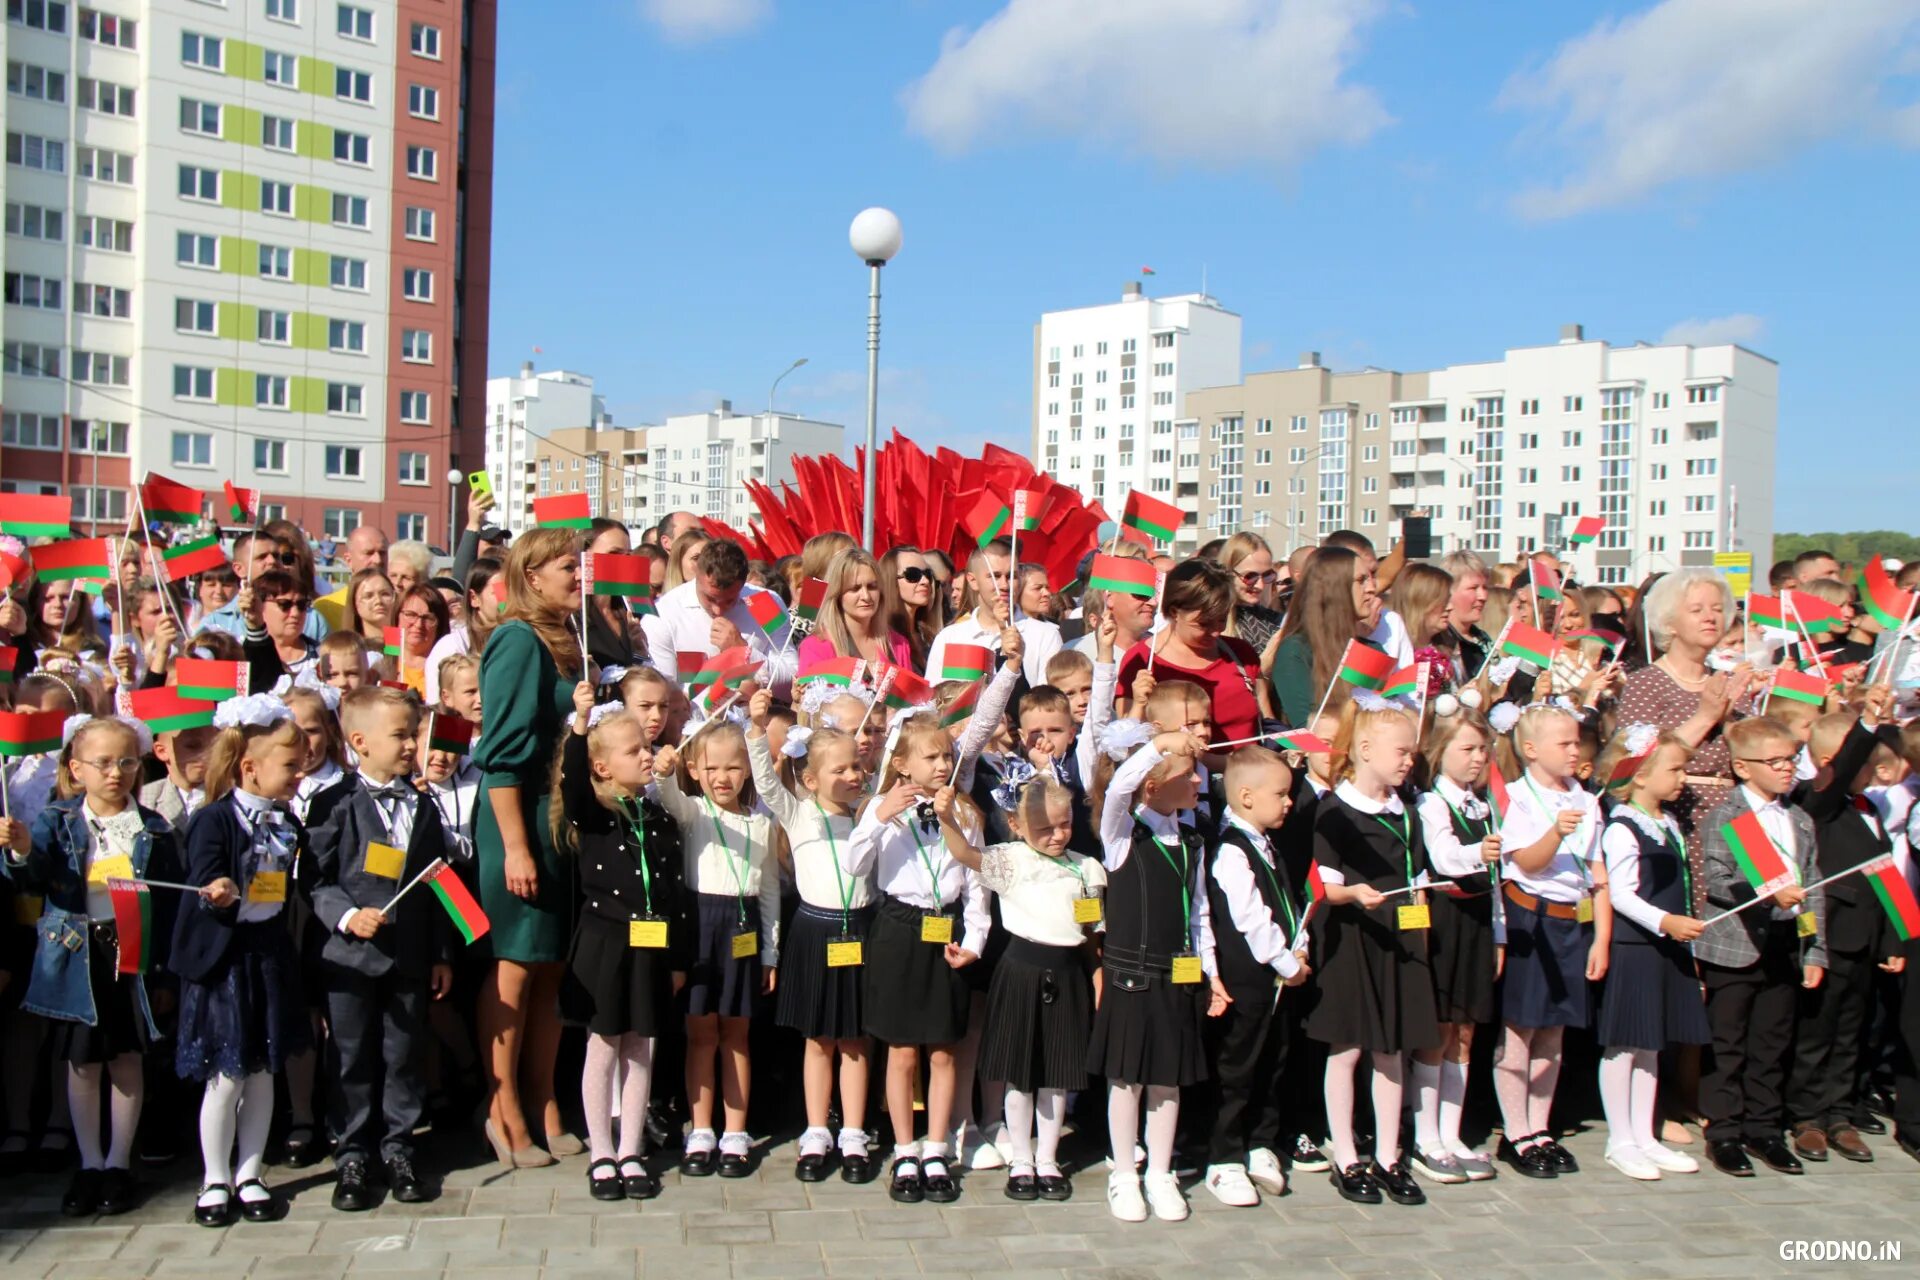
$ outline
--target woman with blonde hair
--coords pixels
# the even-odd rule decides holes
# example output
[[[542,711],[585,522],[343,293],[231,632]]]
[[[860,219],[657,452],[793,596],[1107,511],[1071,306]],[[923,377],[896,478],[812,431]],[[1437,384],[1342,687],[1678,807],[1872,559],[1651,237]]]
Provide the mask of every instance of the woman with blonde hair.
[[[878,566],[870,554],[857,546],[838,553],[825,573],[828,587],[814,633],[800,642],[799,654],[801,670],[834,657],[859,658],[868,662],[912,668],[914,659],[907,637],[889,628]]]
[[[829,531],[812,536],[804,545],[801,556],[800,583],[810,578],[826,579],[832,562],[841,552],[857,548],[860,544],[850,535],[840,531]]]
[[[703,529],[693,528],[681,533],[667,550],[667,569],[664,590],[671,590],[694,578],[696,574],[695,563],[700,552],[711,539]]]
[[[1234,576],[1235,600],[1229,615],[1227,634],[1244,640],[1258,651],[1264,652],[1270,640],[1279,633],[1283,620],[1282,614],[1272,607],[1274,590],[1278,577],[1270,545],[1257,533],[1243,531],[1230,536],[1218,553],[1218,562]]]

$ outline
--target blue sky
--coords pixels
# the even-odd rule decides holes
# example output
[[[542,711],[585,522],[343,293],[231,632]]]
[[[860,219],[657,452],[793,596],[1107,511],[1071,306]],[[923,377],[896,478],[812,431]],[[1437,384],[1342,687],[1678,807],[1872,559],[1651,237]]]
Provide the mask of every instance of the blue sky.
[[[1564,321],[1620,344],[1679,333],[1740,342],[1782,362],[1780,530],[1919,528],[1920,455],[1902,405],[1913,399],[1915,149],[1920,143],[1920,0],[1684,0],[1475,4],[1332,0],[571,0],[501,6],[490,372],[509,373],[525,358],[593,373],[624,424],[703,407],[726,395],[743,411],[765,407],[768,382],[797,356],[810,361],[780,388],[782,409],[863,423],[865,273],[845,242],[853,213],[883,203],[902,217],[905,247],[885,275],[881,420],[927,443],[1028,445],[1032,325],[1043,310],[1108,301],[1147,264],[1154,293],[1208,289],[1245,318],[1246,370],[1290,366],[1299,350],[1319,348],[1336,367],[1429,368],[1552,340]]]

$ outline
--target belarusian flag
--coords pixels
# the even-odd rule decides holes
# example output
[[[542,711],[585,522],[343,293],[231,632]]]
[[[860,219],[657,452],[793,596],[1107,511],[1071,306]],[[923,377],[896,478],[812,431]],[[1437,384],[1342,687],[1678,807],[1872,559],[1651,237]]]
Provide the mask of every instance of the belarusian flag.
[[[722,655],[746,655],[744,659],[717,672],[713,679],[707,683],[706,700],[709,711],[725,700],[721,695],[722,691],[736,691],[756,674],[762,665],[761,660],[752,656],[750,651],[743,646],[739,646]]]
[[[1091,567],[1088,588],[1120,593],[1144,599],[1153,599],[1156,589],[1156,573],[1150,561],[1140,559],[1096,553]]]
[[[15,670],[19,656],[19,649],[10,645],[0,647],[0,685],[12,685],[15,681]]]
[[[1529,572],[1531,588],[1540,600],[1557,601],[1562,598],[1561,581],[1557,566],[1551,560],[1544,557],[1535,557],[1530,563]]]
[[[146,519],[151,522],[175,524],[195,524],[201,520],[206,498],[202,491],[179,484],[151,472],[148,479],[140,488],[140,498]]]
[[[1798,590],[1788,590],[1784,596],[1785,602],[1802,629],[1810,636],[1826,635],[1843,628],[1843,621],[1838,608],[1818,597]]]
[[[0,548],[0,591],[8,590],[17,585],[24,585],[32,571],[28,559]]]
[[[32,495],[10,492],[0,499],[0,533],[20,538],[48,537],[65,538],[71,533],[72,498],[60,495]]]
[[[1012,495],[1011,505],[1014,526],[1021,533],[1037,531],[1048,504],[1048,493],[1039,490],[1017,489]]]
[[[247,665],[242,661],[181,658],[174,663],[177,690],[186,697],[217,702],[236,696],[245,696],[250,688]]]
[[[132,975],[144,975],[151,968],[153,931],[151,891],[145,883],[131,879],[109,878],[107,884],[117,937],[116,973]]]
[[[1750,811],[1722,825],[1721,832],[1737,865],[1758,897],[1769,896],[1797,882],[1795,876],[1755,813]]]
[[[1793,630],[1793,624],[1787,619],[1784,601],[1779,597],[1763,595],[1752,595],[1748,601],[1748,623],[1766,628],[1789,631]]]
[[[1284,732],[1276,736],[1276,740],[1281,749],[1299,752],[1305,754],[1329,753],[1332,749],[1330,744],[1309,733],[1301,732]]]
[[[41,712],[0,711],[0,756],[18,757],[47,753],[60,750],[66,715],[61,710]]]
[[[676,651],[676,671],[679,682],[685,684],[691,683],[698,684],[698,677],[708,662],[708,655],[695,651]]]
[[[1305,879],[1305,887],[1306,907],[1310,910],[1325,899],[1326,892],[1319,862],[1315,859],[1311,861]]]
[[[33,548],[29,553],[35,573],[43,581],[57,581],[83,579],[105,580],[111,578],[113,557],[108,539],[104,538],[73,539]]]
[[[797,685],[818,680],[837,686],[851,686],[859,680],[863,664],[859,658],[832,658],[805,668],[799,672],[793,683]]]
[[[490,927],[489,921],[478,903],[450,865],[441,859],[436,859],[421,877],[433,891],[466,942],[470,944],[487,933]]]
[[[1337,675],[1338,679],[1359,687],[1379,691],[1394,670],[1393,659],[1388,655],[1356,640],[1350,640],[1345,649]]]
[[[1506,629],[1501,646],[1501,653],[1519,658],[1542,670],[1549,668],[1559,646],[1552,636],[1541,630],[1515,621]]]
[[[1509,811],[1511,802],[1507,784],[1497,764],[1490,762],[1488,777],[1489,806],[1495,816],[1497,829],[1503,825]]]
[[[1819,675],[1804,673],[1783,666],[1775,669],[1771,691],[1771,696],[1797,701],[1818,707],[1823,705],[1830,691],[1828,681]]]
[[[993,651],[984,646],[969,644],[948,644],[943,651],[941,680],[977,680],[986,676],[993,668]]]
[[[463,756],[469,753],[474,727],[473,723],[453,713],[435,711],[429,716],[428,743],[430,750],[441,751]]]
[[[1177,506],[1160,501],[1137,489],[1129,490],[1121,524],[1164,542],[1171,542],[1184,521],[1184,512]]]
[[[196,574],[208,572],[229,564],[228,558],[222,549],[217,535],[210,535],[187,542],[174,544],[163,549],[163,556],[169,582],[178,582]]]
[[[543,528],[589,529],[592,520],[589,495],[585,492],[534,498],[532,504],[533,514],[537,526]]]
[[[977,546],[984,547],[1005,532],[1012,519],[1011,508],[994,494],[988,492],[982,494],[962,517],[962,527],[974,539]]]
[[[1881,857],[1867,864],[1863,872],[1886,911],[1896,933],[1903,944],[1920,934],[1920,905],[1901,871],[1891,857]]]
[[[1380,691],[1383,696],[1389,698],[1418,695],[1422,692],[1424,681],[1422,675],[1423,667],[1419,664],[1392,671],[1387,678],[1384,685]]]
[[[129,694],[129,710],[133,718],[143,722],[156,734],[212,726],[218,702],[185,696],[177,686],[131,690]]]
[[[1615,763],[1609,776],[1605,779],[1604,788],[1607,793],[1617,793],[1627,788],[1651,754],[1651,751],[1638,755],[1625,756]]]
[[[1618,651],[1625,638],[1622,634],[1598,628],[1591,628],[1583,630],[1570,632],[1561,637],[1564,643],[1574,643],[1584,641],[1595,641],[1612,650]]]
[[[260,490],[236,487],[231,481],[223,481],[223,487],[227,508],[228,524],[233,525],[253,525],[259,508]]]
[[[650,560],[638,554],[587,552],[581,556],[581,579],[583,593],[600,596],[642,596],[650,598],[652,594]]]
[[[896,709],[904,709],[932,701],[932,688],[926,681],[906,667],[894,666],[888,668],[883,680],[885,684],[884,700],[887,706]]]
[[[403,655],[404,639],[401,628],[394,626],[383,627],[382,651],[385,656],[398,658]]]
[[[1897,629],[1905,625],[1912,612],[1914,602],[1912,593],[1901,590],[1894,584],[1878,556],[1869,556],[1857,577],[1862,608],[1884,629]]]
[[[817,620],[819,610],[824,603],[829,587],[825,580],[817,578],[808,578],[801,587],[795,610],[798,617],[803,621],[812,622]]]
[[[748,612],[762,632],[770,638],[774,637],[785,623],[785,611],[778,596],[772,591],[762,590],[746,595],[745,602]]]
[[[758,663],[747,646],[739,645],[728,649],[704,661],[699,670],[688,681],[693,687],[700,688],[730,679],[734,682],[727,687],[736,687]]]
[[[983,681],[973,680],[948,706],[940,715],[940,724],[944,727],[951,727],[970,718],[977,706],[983,685]]]
[[[1606,520],[1600,516],[1586,516],[1578,519],[1572,530],[1567,536],[1567,543],[1571,546],[1578,546],[1593,543],[1606,527]]]

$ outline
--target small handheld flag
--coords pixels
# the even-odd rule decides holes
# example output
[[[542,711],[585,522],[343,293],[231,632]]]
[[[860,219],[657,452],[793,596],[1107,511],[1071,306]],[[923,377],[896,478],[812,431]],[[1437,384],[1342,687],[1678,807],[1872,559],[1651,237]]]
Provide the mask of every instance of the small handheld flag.
[[[183,485],[151,472],[148,479],[140,488],[139,495],[146,518],[151,522],[173,524],[194,524],[200,522],[205,504],[205,494],[200,490]]]
[[[697,684],[699,675],[708,663],[708,656],[697,651],[676,651],[676,673],[678,681],[683,684]]]
[[[801,587],[795,612],[802,621],[809,623],[816,621],[829,589],[827,581],[817,578],[808,578]]]
[[[974,539],[977,546],[984,547],[1007,531],[1012,519],[1012,512],[1008,504],[989,491],[981,495],[962,517],[963,528]]]
[[[1867,865],[1864,873],[1887,914],[1900,941],[1907,942],[1920,935],[1920,904],[1899,868],[1890,857],[1882,857]]]
[[[1016,489],[1012,495],[1011,504],[1014,527],[1021,533],[1037,532],[1048,506],[1049,494],[1043,490]]]
[[[1379,692],[1387,698],[1414,696],[1419,693],[1422,682],[1421,675],[1422,667],[1418,664],[1392,671]]]
[[[1338,679],[1361,688],[1378,691],[1382,689],[1394,669],[1393,659],[1388,655],[1356,640],[1350,640],[1345,649],[1337,675]]]
[[[1914,594],[1899,589],[1893,582],[1880,558],[1876,556],[1868,556],[1857,578],[1862,607],[1882,628],[1892,630],[1904,627],[1911,617],[1914,606]]]
[[[446,752],[462,756],[469,754],[474,728],[473,723],[453,713],[436,711],[431,714],[428,729],[428,744],[430,750]]]
[[[800,671],[794,681],[796,685],[814,681],[819,681],[838,686],[850,686],[859,681],[862,662],[857,658],[833,658],[814,664]]]
[[[398,658],[402,656],[404,645],[404,637],[401,628],[396,626],[388,626],[383,628],[382,652],[384,656]]]
[[[1567,538],[1569,546],[1580,546],[1594,542],[1605,529],[1606,522],[1603,516],[1587,516],[1578,518]]]
[[[212,571],[228,564],[228,557],[222,549],[217,536],[210,534],[204,537],[166,547],[162,552],[169,582],[178,582],[194,575]]]
[[[1559,646],[1552,636],[1546,632],[1522,623],[1512,622],[1508,627],[1500,647],[1502,653],[1519,658],[1544,671],[1550,666]]]
[[[218,702],[233,697],[247,695],[249,688],[248,666],[242,661],[182,658],[175,661],[176,688],[185,697]]]
[[[479,904],[449,864],[442,860],[437,860],[422,877],[426,884],[431,888],[466,943],[471,944],[489,931],[490,923]]]
[[[989,674],[993,668],[993,651],[984,646],[968,644],[948,644],[943,651],[941,680],[978,680]]]
[[[69,496],[8,493],[0,507],[0,532],[23,539],[39,537],[66,538],[71,532],[72,500]]]
[[[1496,818],[1496,829],[1503,826],[1509,812],[1511,801],[1507,783],[1497,764],[1490,764],[1488,778],[1489,805]]]
[[[0,647],[0,685],[12,685],[15,681],[15,671],[19,656],[19,649],[12,646]]]
[[[1757,814],[1750,811],[1722,825],[1721,832],[1740,870],[1758,897],[1768,897],[1795,883],[1795,876],[1762,825]]]
[[[776,635],[784,624],[786,615],[778,596],[770,591],[759,591],[746,595],[745,602],[748,612],[760,630],[770,638]]]
[[[584,492],[533,498],[532,509],[536,525],[543,528],[589,529],[592,521],[589,495]]]
[[[959,695],[954,699],[940,716],[941,727],[950,727],[966,720],[972,715],[978,703],[983,685],[981,681],[975,680]]]
[[[151,894],[147,884],[134,880],[113,878],[108,880],[107,887],[116,930],[116,973],[143,976],[151,967],[153,930]]]
[[[1289,731],[1276,735],[1275,740],[1282,750],[1293,751],[1305,754],[1318,754],[1332,752],[1331,744],[1309,733]]]
[[[65,713],[57,710],[42,712],[0,711],[0,756],[20,757],[56,751],[61,748]]]
[[[1769,696],[1800,702],[1818,707],[1824,705],[1830,691],[1827,679],[1816,674],[1799,672],[1783,665],[1775,670]]]
[[[144,722],[155,734],[211,726],[219,702],[185,696],[178,686],[154,688],[128,691],[129,709],[132,717]]]
[[[908,668],[897,666],[886,668],[890,681],[886,687],[884,700],[890,708],[903,709],[932,701],[932,688],[927,682]]]
[[[1561,581],[1557,566],[1549,557],[1537,556],[1530,561],[1528,572],[1531,588],[1541,601],[1557,601],[1562,598]]]
[[[259,506],[260,490],[236,487],[231,481],[223,481],[223,487],[227,510],[227,522],[231,525],[253,525]]]
[[[1185,517],[1181,508],[1154,498],[1138,489],[1131,489],[1128,494],[1121,523],[1126,527],[1136,530],[1162,542],[1172,542]]]
[[[1091,568],[1087,587],[1147,599],[1153,598],[1156,591],[1156,571],[1148,560],[1096,553]]]
[[[688,681],[693,687],[702,688],[731,680],[729,687],[737,687],[759,663],[746,645],[739,645],[728,649],[706,660]]]
[[[648,598],[652,596],[651,561],[639,554],[588,552],[581,556],[581,585],[584,593],[599,596],[639,596]]]

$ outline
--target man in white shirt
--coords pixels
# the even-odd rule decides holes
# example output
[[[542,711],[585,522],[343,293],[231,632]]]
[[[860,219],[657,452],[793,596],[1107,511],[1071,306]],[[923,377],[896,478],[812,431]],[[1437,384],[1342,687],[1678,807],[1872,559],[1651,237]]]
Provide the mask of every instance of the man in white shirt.
[[[928,651],[926,675],[930,681],[940,681],[945,649],[950,644],[980,645],[998,652],[1011,566],[1009,544],[997,539],[970,556],[966,570],[978,608],[938,632]],[[1021,668],[1029,687],[1044,685],[1047,662],[1064,647],[1058,627],[1051,622],[1024,617],[1015,622],[1025,649]]]
[[[747,560],[744,550],[731,540],[717,540],[707,543],[699,553],[693,579],[666,593],[656,604],[657,613],[641,620],[648,647],[647,663],[672,681],[681,681],[677,658],[682,652],[710,657],[745,643],[756,658],[768,661],[758,682],[779,697],[788,697],[798,658],[788,644],[788,623],[783,616],[772,636],[762,630],[749,609],[748,600],[767,593],[746,584]]]

